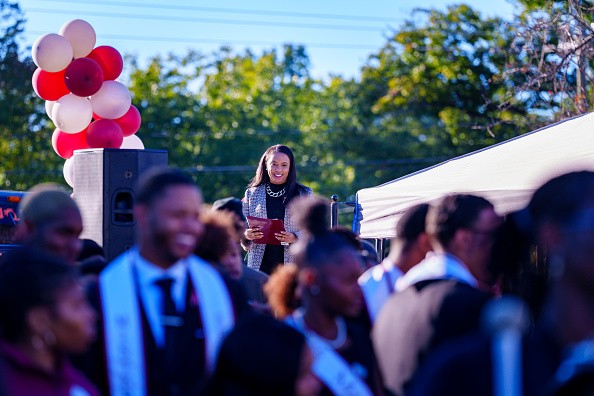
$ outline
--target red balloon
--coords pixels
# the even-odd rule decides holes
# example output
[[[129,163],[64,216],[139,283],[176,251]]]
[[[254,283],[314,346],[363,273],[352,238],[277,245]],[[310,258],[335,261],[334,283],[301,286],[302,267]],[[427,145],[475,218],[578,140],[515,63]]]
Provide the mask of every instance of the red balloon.
[[[114,48],[110,46],[99,46],[92,50],[90,54],[86,57],[96,61],[100,66],[103,71],[105,80],[115,80],[121,73],[123,69],[123,60],[121,54]]]
[[[33,88],[37,95],[43,99],[54,101],[69,93],[69,91],[65,83],[65,69],[61,71],[53,73],[45,71],[39,68],[37,68],[33,74],[32,79]]]
[[[52,136],[52,145],[56,153],[61,157],[67,159],[71,158],[74,150],[90,148],[87,142],[87,131],[86,129],[78,133],[72,134],[64,132],[56,128]]]
[[[91,148],[120,148],[123,141],[123,133],[121,128],[114,120],[106,119],[98,119],[100,120],[93,121],[88,128],[87,133],[87,142]]]
[[[138,110],[135,106],[131,105],[128,111],[121,117],[115,120],[122,129],[124,137],[130,136],[136,133],[140,127],[141,123],[141,118],[140,114]]]
[[[67,87],[75,96],[86,97],[93,95],[98,92],[101,87],[104,80],[104,75],[102,69],[96,61],[86,58],[79,58],[72,61],[65,71],[65,83]]]

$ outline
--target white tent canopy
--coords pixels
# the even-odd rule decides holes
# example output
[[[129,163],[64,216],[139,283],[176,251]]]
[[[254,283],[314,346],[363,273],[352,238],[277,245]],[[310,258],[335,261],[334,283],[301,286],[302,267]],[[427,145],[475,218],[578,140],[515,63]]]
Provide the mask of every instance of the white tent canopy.
[[[406,209],[419,203],[434,203],[446,194],[457,193],[470,193],[484,197],[493,203],[498,213],[503,214],[520,209],[526,205],[534,190],[552,177],[574,170],[594,170],[594,112],[551,125],[475,152],[456,158],[378,186],[359,190],[357,194],[357,203],[355,219],[355,227],[363,238],[390,238],[395,236],[395,224]]]

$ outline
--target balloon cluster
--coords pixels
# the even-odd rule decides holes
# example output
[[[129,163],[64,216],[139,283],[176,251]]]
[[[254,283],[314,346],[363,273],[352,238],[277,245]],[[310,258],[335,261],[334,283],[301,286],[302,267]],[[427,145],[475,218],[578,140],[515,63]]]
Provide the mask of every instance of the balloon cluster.
[[[90,148],[123,148],[144,149],[142,142],[135,134],[140,127],[141,119],[138,109],[131,104],[131,96],[128,88],[116,80],[123,70],[123,60],[121,55],[115,48],[108,46],[96,46],[96,33],[89,23],[79,18],[63,24],[58,34],[52,33],[46,34],[38,38],[33,45],[32,58],[37,67],[32,78],[32,85],[37,95],[46,101],[45,108],[47,114],[56,126],[52,139],[52,145],[56,153],[67,161],[64,167],[65,179],[71,184],[66,170],[71,168],[69,162],[74,150]]]

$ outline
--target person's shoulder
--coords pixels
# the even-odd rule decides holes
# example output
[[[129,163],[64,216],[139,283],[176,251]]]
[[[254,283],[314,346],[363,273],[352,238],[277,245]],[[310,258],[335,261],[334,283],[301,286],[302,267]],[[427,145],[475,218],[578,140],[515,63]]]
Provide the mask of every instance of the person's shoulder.
[[[491,298],[491,295],[487,292],[476,287],[467,284],[463,282],[455,281],[449,287],[451,297],[452,296],[458,296],[462,300],[471,301],[469,300],[481,301],[485,302]]]
[[[264,283],[268,280],[269,276],[266,274],[262,272],[248,267],[243,267],[243,272],[242,277],[247,279],[254,280],[258,281],[260,283]]]
[[[101,270],[99,274],[100,276],[104,274],[108,273],[119,266],[124,265],[130,261],[130,254],[135,254],[130,251],[137,248],[134,247],[129,250],[123,252],[107,263],[105,265]]]
[[[259,190],[264,188],[264,186],[262,183],[261,185],[253,186],[248,186],[245,191],[245,199],[249,199],[248,200]]]
[[[65,375],[68,379],[71,385],[71,390],[70,394],[79,394],[76,391],[76,387],[80,388],[80,394],[85,394],[92,396],[97,396],[101,394],[97,388],[84,376],[85,375],[69,363],[65,363],[64,367],[65,371]]]
[[[313,195],[313,190],[309,187],[299,183],[297,183],[297,195],[302,196],[306,196]]]
[[[227,275],[227,274],[216,268],[198,256],[193,255],[188,258],[188,264],[197,267],[198,271],[208,271],[212,275],[218,277],[226,288],[236,313],[242,312],[248,308],[247,300],[247,296],[244,288],[239,281],[233,279]]]
[[[382,282],[386,274],[384,268],[381,264],[377,264],[368,269],[359,277],[358,281],[360,285],[371,283],[378,283]]]

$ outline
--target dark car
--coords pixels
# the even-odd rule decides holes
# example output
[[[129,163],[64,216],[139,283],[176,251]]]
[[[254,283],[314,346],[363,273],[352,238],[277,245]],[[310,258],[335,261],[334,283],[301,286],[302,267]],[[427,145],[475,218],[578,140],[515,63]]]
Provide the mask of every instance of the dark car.
[[[14,233],[17,225],[20,220],[19,208],[19,204],[24,196],[25,192],[13,191],[0,191],[0,254],[1,254],[17,246]]]

